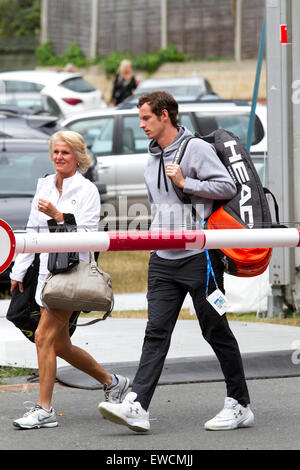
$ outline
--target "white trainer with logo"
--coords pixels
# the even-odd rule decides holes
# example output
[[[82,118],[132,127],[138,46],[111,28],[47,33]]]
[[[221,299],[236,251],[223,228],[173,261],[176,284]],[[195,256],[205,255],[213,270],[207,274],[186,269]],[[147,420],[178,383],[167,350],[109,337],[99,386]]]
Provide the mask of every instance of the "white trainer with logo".
[[[149,412],[144,410],[139,402],[135,401],[137,394],[131,391],[125,398],[123,402],[119,404],[106,402],[101,402],[98,407],[101,414],[107,419],[115,423],[127,426],[132,430],[138,432],[145,432],[150,429]]]
[[[46,427],[50,428],[51,427],[56,427],[58,424],[56,420],[56,416],[53,407],[49,412],[40,406],[32,404],[33,406],[24,414],[22,418],[13,421],[13,426],[20,429],[30,429]],[[26,402],[24,405],[26,406]]]
[[[210,420],[206,422],[204,426],[206,430],[211,430],[215,431],[220,430],[230,430],[242,427],[251,427],[254,423],[254,415],[249,406],[249,405],[245,407],[239,404],[238,401],[230,397],[226,397],[224,403],[224,407],[215,417]]]

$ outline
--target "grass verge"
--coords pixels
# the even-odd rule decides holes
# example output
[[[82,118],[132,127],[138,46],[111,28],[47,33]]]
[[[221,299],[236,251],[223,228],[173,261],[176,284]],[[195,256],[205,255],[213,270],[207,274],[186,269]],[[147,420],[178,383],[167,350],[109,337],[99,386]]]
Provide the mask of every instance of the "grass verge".
[[[4,385],[3,379],[9,378],[12,377],[18,377],[31,375],[34,369],[17,367],[5,366],[0,366],[0,385]]]
[[[286,318],[257,318],[255,312],[251,313],[240,314],[228,313],[226,315],[229,321],[252,322],[258,322],[278,324],[292,326],[300,326],[300,317],[295,317],[289,316]],[[135,310],[133,311],[113,311],[112,318],[147,318],[147,310]],[[189,309],[182,309],[178,318],[180,320],[195,320],[197,319],[196,315],[190,313]],[[98,317],[99,315],[97,312],[93,312],[89,314],[82,314],[80,318],[87,317]]]

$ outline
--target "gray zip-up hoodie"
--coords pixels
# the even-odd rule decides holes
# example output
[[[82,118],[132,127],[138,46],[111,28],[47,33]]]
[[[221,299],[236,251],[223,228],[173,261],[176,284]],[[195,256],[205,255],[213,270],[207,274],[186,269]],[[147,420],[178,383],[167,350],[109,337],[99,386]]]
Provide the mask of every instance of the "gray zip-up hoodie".
[[[183,190],[189,197],[198,214],[203,219],[207,219],[211,214],[214,200],[231,199],[236,193],[236,187],[230,175],[218,157],[213,146],[201,139],[192,139],[188,145],[180,165],[185,181]],[[153,218],[150,230],[180,230],[188,228],[187,223],[190,218],[190,207],[182,203],[173,188],[172,181],[165,175],[165,165],[172,162],[182,140],[193,133],[179,125],[179,132],[170,146],[162,150],[155,140],[151,140],[149,147],[149,158],[145,173],[145,179]],[[204,250],[157,250],[157,255],[163,258],[172,259],[184,258],[201,252]],[[200,228],[199,221],[197,228]]]

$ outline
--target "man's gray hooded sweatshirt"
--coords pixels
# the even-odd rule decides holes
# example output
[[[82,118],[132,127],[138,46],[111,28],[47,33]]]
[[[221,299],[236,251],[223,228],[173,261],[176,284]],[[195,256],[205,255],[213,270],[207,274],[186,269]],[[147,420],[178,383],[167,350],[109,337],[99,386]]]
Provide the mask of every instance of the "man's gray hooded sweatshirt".
[[[211,215],[214,200],[222,200],[231,199],[236,193],[236,187],[230,175],[218,157],[213,146],[201,139],[192,139],[187,146],[180,167],[185,180],[183,191],[188,195],[193,205],[202,219],[206,219]],[[145,179],[153,218],[150,230],[184,230],[188,228],[186,223],[190,218],[190,207],[182,203],[173,188],[172,181],[166,176],[165,165],[173,162],[174,157],[182,140],[188,136],[192,135],[190,131],[179,125],[179,132],[171,145],[162,150],[155,139],[150,141],[149,148],[149,158],[145,173]],[[184,258],[205,251],[202,249],[194,250],[157,250],[157,255],[163,258],[172,259]],[[195,228],[200,228],[199,223]]]

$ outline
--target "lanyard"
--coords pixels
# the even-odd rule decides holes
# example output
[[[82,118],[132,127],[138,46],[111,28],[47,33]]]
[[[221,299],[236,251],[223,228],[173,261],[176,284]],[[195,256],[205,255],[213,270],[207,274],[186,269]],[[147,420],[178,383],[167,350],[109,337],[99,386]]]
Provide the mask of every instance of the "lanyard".
[[[206,297],[208,297],[208,290],[210,274],[211,274],[214,280],[216,288],[218,289],[218,285],[215,276],[212,266],[209,254],[208,249],[205,249],[205,251],[207,262],[207,271],[206,290]],[[201,227],[202,229],[205,223],[205,222],[203,219],[201,222]]]
[[[212,274],[215,284],[215,285],[218,290],[218,285],[215,276],[212,266],[208,250],[206,248],[205,250],[207,261],[207,273],[206,290],[206,298],[208,295],[208,290],[210,274]]]

